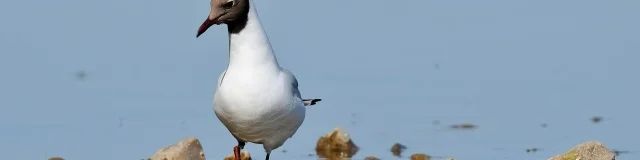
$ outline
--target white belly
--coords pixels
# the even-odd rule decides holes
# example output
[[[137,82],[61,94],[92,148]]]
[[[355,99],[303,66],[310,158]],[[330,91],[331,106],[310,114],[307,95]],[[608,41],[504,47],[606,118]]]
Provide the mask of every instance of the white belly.
[[[216,115],[226,127],[237,139],[253,143],[264,144],[265,148],[275,149],[280,146],[290,137],[294,134],[301,125],[305,117],[305,110],[302,100],[292,90],[292,86],[281,76],[277,74],[269,76],[261,75],[254,75],[255,77],[245,74],[235,74],[227,72],[216,92],[214,99],[214,111]]]

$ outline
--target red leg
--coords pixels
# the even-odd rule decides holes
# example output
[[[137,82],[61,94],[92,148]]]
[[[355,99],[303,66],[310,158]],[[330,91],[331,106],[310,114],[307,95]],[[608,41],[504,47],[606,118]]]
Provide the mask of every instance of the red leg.
[[[235,160],[241,160],[240,150],[239,146],[235,146],[234,149]]]

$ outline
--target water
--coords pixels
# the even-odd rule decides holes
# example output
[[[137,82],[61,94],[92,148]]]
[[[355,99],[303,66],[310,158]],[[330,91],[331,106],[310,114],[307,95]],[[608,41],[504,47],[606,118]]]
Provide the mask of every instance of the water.
[[[463,160],[516,159],[534,160],[545,159],[568,150],[575,145],[592,140],[600,141],[611,149],[635,151],[639,150],[636,138],[640,131],[636,126],[640,92],[638,68],[640,27],[638,1],[511,1],[495,0],[471,2],[453,1],[309,1],[256,1],[259,13],[282,66],[296,74],[304,97],[324,99],[319,104],[308,109],[307,118],[295,136],[273,153],[273,159],[312,159],[316,140],[336,127],[343,127],[360,147],[357,157],[375,156],[384,159],[395,159],[389,150],[396,141],[407,146],[405,154],[420,153]],[[192,136],[199,138],[209,159],[219,159],[231,153],[236,142],[213,114],[211,103],[217,77],[227,65],[226,30],[218,25],[197,40],[194,34],[209,10],[208,1],[74,1],[70,0],[52,1],[0,1],[0,18],[6,22],[0,28],[0,98],[0,159],[35,160],[58,156],[68,159],[123,160],[151,157],[158,149]],[[479,127],[471,131],[450,130],[447,125],[473,123]],[[257,160],[264,155],[261,145],[250,144],[246,147]],[[622,154],[619,159],[639,159],[640,154]],[[606,118],[596,125],[589,120],[595,115]],[[526,153],[528,148],[542,148],[537,153]],[[84,73],[81,81],[75,76],[80,70]]]

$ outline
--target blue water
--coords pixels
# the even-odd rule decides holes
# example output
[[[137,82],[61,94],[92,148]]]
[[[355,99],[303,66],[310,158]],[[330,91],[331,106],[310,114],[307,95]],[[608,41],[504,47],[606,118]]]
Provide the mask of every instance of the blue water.
[[[545,159],[568,150],[575,145],[592,140],[600,141],[611,149],[639,151],[637,137],[640,131],[636,126],[640,92],[640,62],[640,20],[640,1],[630,0],[610,1],[580,0],[554,1],[515,1],[497,0],[475,1],[362,0],[342,1],[273,1],[256,0],[260,16],[281,64],[297,76],[304,97],[324,99],[318,105],[308,109],[306,120],[295,136],[273,153],[273,159],[312,159],[316,140],[336,127],[343,127],[361,149],[355,157],[376,156],[383,159],[394,159],[389,150],[396,141],[409,147],[404,154],[420,153],[463,160],[491,160],[495,159],[530,160]],[[195,33],[209,11],[208,0],[178,1],[173,0],[131,1],[23,0],[25,1],[0,1],[0,75],[0,159],[33,160],[59,156],[69,159],[122,160],[147,158],[161,148],[192,136],[200,138],[209,159],[220,159],[230,153],[236,142],[213,114],[211,106],[216,80],[227,64],[227,36],[223,27],[216,26],[196,40]],[[472,123],[479,126],[471,131],[450,130],[447,124]],[[262,146],[250,144],[246,147],[257,160],[264,155]],[[640,159],[639,154],[624,154],[618,159]],[[84,81],[75,78],[76,71],[87,71]],[[594,116],[606,117],[596,125],[589,120]],[[526,148],[542,148],[537,153],[527,153]],[[432,125],[437,119],[442,125]],[[539,126],[548,122],[547,129]]]

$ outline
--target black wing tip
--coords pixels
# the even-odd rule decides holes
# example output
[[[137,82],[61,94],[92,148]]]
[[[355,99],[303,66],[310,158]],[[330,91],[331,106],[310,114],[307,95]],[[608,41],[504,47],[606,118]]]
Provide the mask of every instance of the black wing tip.
[[[314,105],[318,102],[323,100],[321,99],[305,99],[302,101],[308,101],[309,103],[309,105]]]

